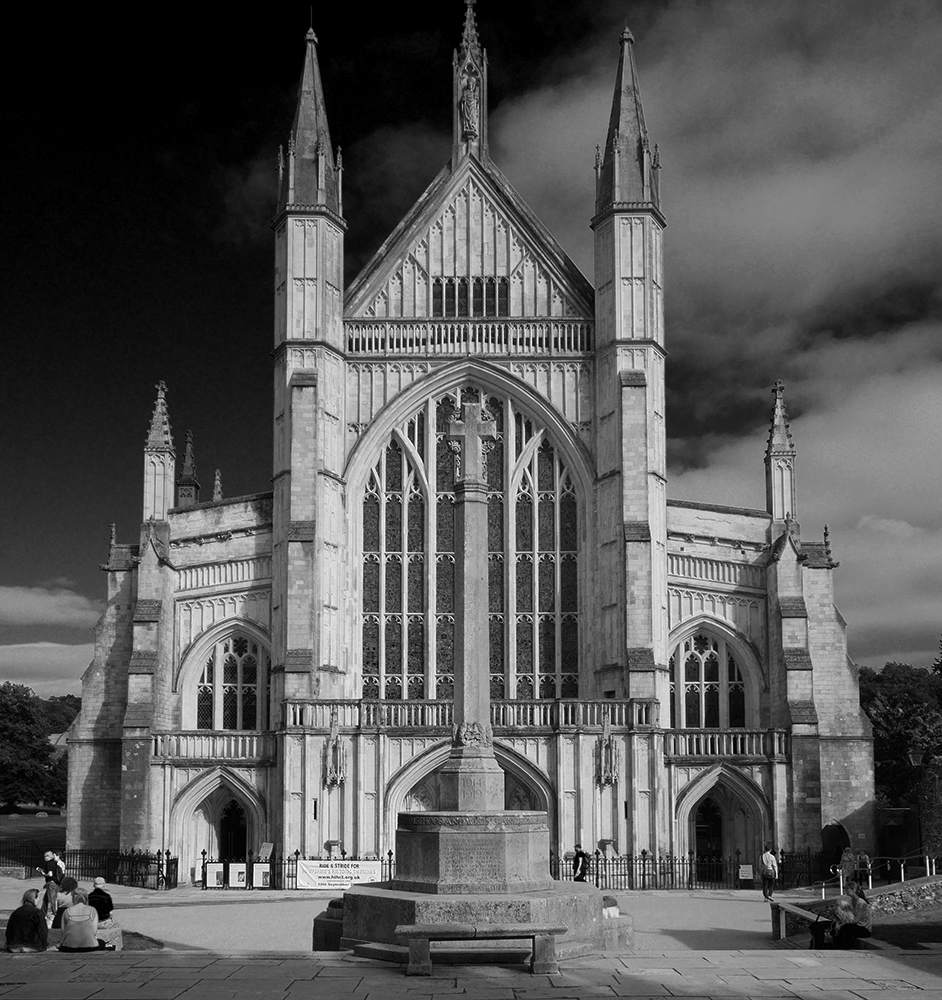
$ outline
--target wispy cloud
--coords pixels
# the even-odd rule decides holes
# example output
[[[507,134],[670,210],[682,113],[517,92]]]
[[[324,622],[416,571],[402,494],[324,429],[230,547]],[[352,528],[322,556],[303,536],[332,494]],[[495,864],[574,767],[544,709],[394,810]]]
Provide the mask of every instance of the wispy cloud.
[[[94,625],[103,609],[103,602],[91,600],[67,587],[47,586],[30,587],[22,586],[0,586],[0,626],[56,626],[89,627]]]

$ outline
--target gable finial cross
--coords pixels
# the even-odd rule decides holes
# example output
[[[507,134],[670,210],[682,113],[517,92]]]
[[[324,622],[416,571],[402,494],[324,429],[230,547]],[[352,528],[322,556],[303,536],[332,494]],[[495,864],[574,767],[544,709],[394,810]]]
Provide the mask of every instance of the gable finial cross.
[[[485,483],[485,442],[496,440],[496,421],[482,413],[482,408],[478,403],[462,403],[460,419],[454,419],[449,422],[448,439],[459,443],[461,455],[461,473],[459,480],[465,482]]]

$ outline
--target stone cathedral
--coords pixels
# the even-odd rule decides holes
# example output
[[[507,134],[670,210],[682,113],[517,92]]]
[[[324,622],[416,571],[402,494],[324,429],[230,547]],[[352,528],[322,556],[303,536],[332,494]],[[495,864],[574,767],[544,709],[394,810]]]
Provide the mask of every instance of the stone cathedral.
[[[345,288],[342,160],[331,144],[315,38],[309,31],[294,123],[281,159],[275,219],[273,491],[244,496],[201,499],[190,437],[178,467],[164,383],[160,383],[144,450],[143,524],[132,545],[112,540],[106,564],[108,603],[96,629],[96,654],[83,679],[83,708],[70,733],[68,846],[170,849],[194,878],[201,853],[235,858],[270,841],[277,851],[377,857],[394,847],[398,813],[438,807],[439,769],[450,753],[461,601],[479,601],[481,682],[489,689],[494,751],[505,774],[505,808],[546,811],[552,850],[566,852],[575,842],[610,853],[688,853],[756,860],[765,840],[786,848],[873,844],[872,744],[833,591],[834,562],[829,543],[801,540],[794,443],[780,383],[773,388],[763,510],[668,499],[665,454],[665,345],[659,155],[645,128],[630,32],[622,34],[607,138],[595,157],[594,280],[585,277],[489,158],[487,61],[469,4],[453,70],[452,157],[362,272]],[[470,594],[457,594],[455,496],[466,444],[455,429],[460,414],[472,414],[482,450],[488,577]]]

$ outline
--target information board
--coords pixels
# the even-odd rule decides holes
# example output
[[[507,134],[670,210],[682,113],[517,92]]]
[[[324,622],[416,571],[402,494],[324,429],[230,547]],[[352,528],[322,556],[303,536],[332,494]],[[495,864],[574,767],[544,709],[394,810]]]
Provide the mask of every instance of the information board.
[[[302,889],[345,889],[356,883],[380,881],[382,864],[379,860],[358,861],[306,860],[297,860],[297,888]]]
[[[742,881],[754,879],[754,869],[752,864],[741,864],[739,870],[739,879]]]
[[[222,888],[225,886],[224,875],[224,865],[220,862],[206,863],[206,888]]]
[[[253,863],[253,887],[257,889],[266,889],[271,888],[271,866],[267,863]]]
[[[263,842],[261,845],[257,859],[260,862],[267,862],[271,860],[274,844],[270,842]]]
[[[229,864],[229,887],[245,889],[247,887],[246,876],[246,866],[245,862],[239,863],[234,862]]]

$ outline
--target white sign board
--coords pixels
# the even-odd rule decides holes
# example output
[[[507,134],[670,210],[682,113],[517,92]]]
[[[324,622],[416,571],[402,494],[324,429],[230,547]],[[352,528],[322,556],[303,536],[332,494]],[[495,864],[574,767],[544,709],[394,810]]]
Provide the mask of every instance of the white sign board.
[[[261,844],[257,860],[260,862],[266,862],[271,860],[274,844],[271,842],[265,842]]]
[[[380,881],[382,876],[381,870],[382,864],[380,860],[361,861],[301,860],[297,861],[297,888],[302,889],[320,889],[343,890],[357,883]]]
[[[221,863],[206,863],[206,888],[224,888],[224,865]]]
[[[246,864],[244,863],[230,863],[229,868],[229,887],[246,889]]]
[[[753,865],[742,864],[739,869],[739,880],[754,880],[754,870]]]
[[[271,866],[267,863],[255,863],[253,866],[253,887],[257,889],[266,889],[271,888]]]

